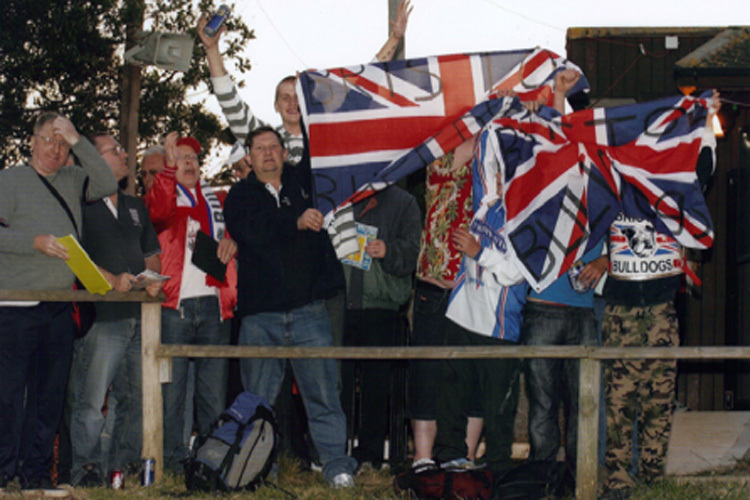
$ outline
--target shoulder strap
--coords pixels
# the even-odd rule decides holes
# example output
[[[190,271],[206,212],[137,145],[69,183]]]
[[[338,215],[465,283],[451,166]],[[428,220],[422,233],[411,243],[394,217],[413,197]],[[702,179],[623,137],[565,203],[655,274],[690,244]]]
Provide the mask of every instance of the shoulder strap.
[[[68,205],[64,199],[59,193],[42,175],[35,171],[39,178],[45,186],[51,193],[59,203],[65,211],[73,225],[75,229],[77,238],[81,236],[76,222],[71,210]]]

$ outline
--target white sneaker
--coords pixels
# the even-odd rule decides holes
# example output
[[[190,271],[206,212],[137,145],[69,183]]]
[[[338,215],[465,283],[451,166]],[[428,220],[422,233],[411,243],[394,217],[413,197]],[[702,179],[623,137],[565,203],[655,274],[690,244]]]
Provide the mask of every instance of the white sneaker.
[[[411,471],[415,474],[420,474],[424,472],[433,471],[440,469],[435,462],[435,461],[430,458],[421,458],[411,464]]]
[[[352,475],[348,473],[343,472],[338,474],[332,479],[331,484],[334,488],[350,488],[354,487],[354,480]]]
[[[483,468],[483,466],[479,466],[472,461],[466,458],[459,458],[440,464],[440,467],[445,470],[454,471],[461,471],[474,470]]]

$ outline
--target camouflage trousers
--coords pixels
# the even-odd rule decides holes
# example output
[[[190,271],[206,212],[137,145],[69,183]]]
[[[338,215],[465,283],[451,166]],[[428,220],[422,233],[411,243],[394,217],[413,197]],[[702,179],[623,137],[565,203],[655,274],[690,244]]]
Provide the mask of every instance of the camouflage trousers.
[[[634,360],[614,360],[605,364],[605,383],[607,426],[607,446],[605,462],[608,472],[606,489],[618,489],[633,486],[634,480],[629,473],[633,455],[633,435],[634,423],[637,418],[638,468],[639,480],[647,482],[663,474],[673,413],[676,381],[676,360]],[[672,302],[647,307],[606,306],[602,322],[603,345],[610,347],[629,346],[679,346],[678,326],[676,312]]]

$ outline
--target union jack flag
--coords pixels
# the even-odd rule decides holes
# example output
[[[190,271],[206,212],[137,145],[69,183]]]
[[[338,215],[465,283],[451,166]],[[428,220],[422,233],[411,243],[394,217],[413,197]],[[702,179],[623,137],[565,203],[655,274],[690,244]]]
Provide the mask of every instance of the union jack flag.
[[[658,231],[673,236],[681,245],[696,248],[709,248],[713,241],[712,223],[695,172],[699,151],[703,145],[713,145],[705,135],[710,93],[699,98],[676,96],[646,103],[605,109],[590,109],[563,116],[548,107],[537,114],[526,113],[517,104],[507,113],[488,124],[486,132],[502,166],[507,217],[506,228],[511,249],[521,263],[524,276],[535,290],[542,291],[603,238],[619,211],[629,217],[648,219]]]
[[[559,71],[579,68],[549,50],[533,49],[486,53],[436,56],[319,71],[311,69],[299,75],[297,93],[309,142],[314,194],[318,208],[331,220],[334,210],[351,204],[427,165],[480,131],[483,125],[509,104],[509,100],[493,98],[505,90],[514,90],[523,100],[552,99],[555,74]],[[340,256],[352,249],[334,237],[334,243]],[[581,78],[571,93],[589,88],[585,78]]]

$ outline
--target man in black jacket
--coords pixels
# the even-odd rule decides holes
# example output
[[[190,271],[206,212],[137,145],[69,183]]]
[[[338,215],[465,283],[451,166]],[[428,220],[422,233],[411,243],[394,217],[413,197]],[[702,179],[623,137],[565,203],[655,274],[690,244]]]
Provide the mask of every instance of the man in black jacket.
[[[242,319],[240,345],[331,346],[331,334],[321,279],[326,276],[328,259],[326,255],[333,251],[326,232],[320,232],[324,216],[311,205],[310,193],[305,190],[295,171],[284,161],[286,154],[279,133],[269,127],[261,127],[250,133],[247,142],[253,170],[247,178],[233,186],[225,202],[224,213],[228,229],[238,245],[238,313]],[[338,372],[333,359],[292,359],[291,365],[308,414],[311,435],[322,464],[325,480],[334,487],[352,487],[356,462],[345,455],[346,423],[338,395]],[[284,375],[286,359],[254,359],[241,361],[243,387],[274,403]]]

